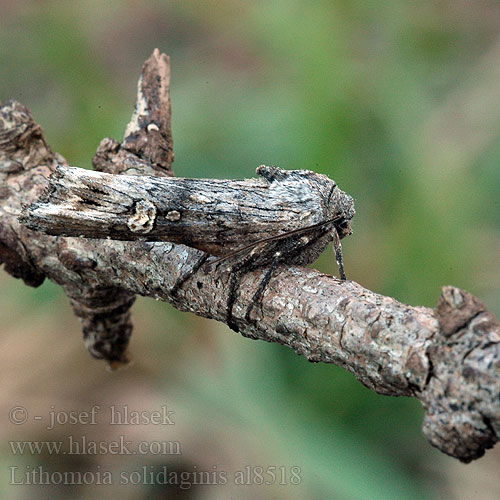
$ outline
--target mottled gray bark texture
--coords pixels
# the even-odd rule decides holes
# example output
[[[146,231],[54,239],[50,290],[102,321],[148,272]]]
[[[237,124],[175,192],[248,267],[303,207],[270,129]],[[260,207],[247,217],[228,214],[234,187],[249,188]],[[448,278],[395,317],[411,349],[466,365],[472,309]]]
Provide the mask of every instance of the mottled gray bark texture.
[[[313,362],[334,363],[352,372],[365,385],[382,395],[417,397],[426,410],[423,429],[430,442],[444,452],[466,462],[479,457],[497,442],[500,432],[500,325],[476,298],[454,287],[444,287],[435,309],[408,306],[370,291],[351,281],[345,281],[302,267],[279,266],[265,291],[262,302],[253,309],[250,322],[244,319],[247,306],[266,270],[260,269],[244,274],[233,312],[241,333],[248,337],[284,344]],[[203,267],[183,285],[174,297],[170,292],[177,280],[205,254],[200,250],[168,242],[124,241],[51,236],[25,228],[17,221],[23,206],[35,202],[47,187],[49,175],[65,160],[50,149],[28,110],[18,102],[8,101],[0,109],[0,258],[6,271],[33,286],[39,286],[46,276],[64,287],[83,326],[86,343],[93,355],[105,359],[113,366],[127,361],[127,345],[131,330],[129,310],[136,294],[168,301],[181,310],[222,321],[226,319],[227,284],[231,275],[222,269],[206,271]],[[156,51],[143,67],[135,112],[121,144],[111,139],[103,140],[93,161],[96,170],[117,174],[171,176],[172,144],[170,131],[169,66],[167,57]]]
[[[326,176],[305,170],[289,171],[261,165],[256,171],[263,179],[230,180],[141,177],[124,175],[120,176],[70,167],[59,166],[50,178],[48,188],[39,200],[26,208],[20,220],[30,228],[53,235],[128,240],[167,241],[184,244],[214,255],[223,256],[266,238],[292,233],[298,238],[317,232],[319,237],[326,233],[334,220],[341,238],[351,234],[350,221],[354,214],[353,200]],[[332,238],[325,234],[326,238],[318,238],[318,244],[303,249],[304,263],[313,262]]]

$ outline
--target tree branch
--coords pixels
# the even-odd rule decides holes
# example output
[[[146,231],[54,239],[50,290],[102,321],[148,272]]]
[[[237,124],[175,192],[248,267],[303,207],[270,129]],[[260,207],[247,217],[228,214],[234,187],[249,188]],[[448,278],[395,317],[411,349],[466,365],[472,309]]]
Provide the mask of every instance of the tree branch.
[[[408,306],[370,291],[351,281],[344,282],[310,269],[281,265],[265,290],[262,302],[253,309],[251,321],[244,320],[246,308],[266,270],[256,270],[243,276],[233,313],[237,324],[243,336],[284,344],[313,362],[334,363],[352,372],[363,384],[382,395],[417,397],[426,409],[423,430],[430,442],[446,453],[466,462],[479,457],[497,442],[500,430],[500,325],[479,300],[458,288],[444,287],[435,309]],[[6,271],[33,286],[39,286],[46,276],[64,287],[78,316],[82,318],[86,342],[92,355],[106,359],[113,366],[127,361],[126,348],[131,329],[128,311],[136,293],[170,302],[178,309],[221,321],[226,319],[227,284],[231,275],[223,270],[206,272],[202,267],[173,297],[171,291],[177,281],[204,255],[202,251],[174,243],[137,241],[133,242],[50,236],[23,227],[17,220],[23,206],[34,202],[47,187],[50,174],[66,161],[47,146],[40,129],[24,106],[8,100],[0,109],[0,259]],[[108,138],[102,142],[94,159],[95,168],[105,172],[163,176],[171,174],[172,146],[170,131],[170,104],[168,96],[169,59],[156,50],[143,67],[135,112],[122,144]]]

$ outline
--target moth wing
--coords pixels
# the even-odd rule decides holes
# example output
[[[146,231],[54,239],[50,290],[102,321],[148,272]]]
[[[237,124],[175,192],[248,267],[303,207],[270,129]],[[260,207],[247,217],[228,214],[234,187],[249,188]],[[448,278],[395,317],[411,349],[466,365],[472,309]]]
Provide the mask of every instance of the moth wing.
[[[214,260],[214,261],[206,263],[208,267],[214,266],[230,258],[247,253],[257,247],[263,245],[286,238],[291,236],[305,234],[315,229],[321,228],[321,227],[335,222],[341,218],[341,216],[312,225],[306,227],[293,230],[277,235],[261,239],[240,248]]]

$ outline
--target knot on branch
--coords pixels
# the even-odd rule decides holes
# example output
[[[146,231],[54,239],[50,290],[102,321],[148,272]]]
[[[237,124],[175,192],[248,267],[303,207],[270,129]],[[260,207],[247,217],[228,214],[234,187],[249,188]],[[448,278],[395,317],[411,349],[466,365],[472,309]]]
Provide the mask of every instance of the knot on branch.
[[[443,335],[435,337],[435,343],[427,350],[432,369],[429,381],[422,400],[427,411],[423,423],[423,432],[432,444],[448,454],[466,462],[480,457],[500,439],[500,325],[479,300],[467,292],[455,287],[443,287],[436,309],[436,313]]]
[[[456,287],[450,286],[442,287],[442,292],[438,300],[436,308],[436,315],[442,330],[445,336],[450,336],[467,326],[468,323],[480,313],[486,310],[484,304],[478,299],[469,293]]]
[[[74,290],[67,290],[75,315],[81,320],[84,342],[89,352],[95,359],[105,359],[112,370],[126,364],[130,361],[127,349],[132,330],[132,325],[130,317],[130,309],[135,300],[135,296],[116,288],[96,288],[91,291],[87,291],[74,297],[70,295]]]
[[[20,172],[50,161],[55,156],[46,142],[40,127],[34,120],[29,110],[22,104],[14,100],[7,100],[0,109],[0,174],[18,174]]]
[[[145,234],[149,233],[153,228],[156,218],[157,210],[154,204],[145,200],[139,200],[135,206],[135,213],[128,219],[127,224],[128,228],[134,233]]]

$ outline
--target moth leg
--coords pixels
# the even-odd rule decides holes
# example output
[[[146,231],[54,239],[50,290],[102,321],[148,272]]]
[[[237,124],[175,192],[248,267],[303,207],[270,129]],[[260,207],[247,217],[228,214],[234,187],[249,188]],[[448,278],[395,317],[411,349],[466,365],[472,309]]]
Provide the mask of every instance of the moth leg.
[[[291,241],[285,244],[283,248],[278,252],[276,252],[272,261],[251,300],[246,312],[245,319],[247,322],[251,322],[250,315],[253,308],[256,305],[269,282],[273,272],[279,263],[287,258],[297,252],[303,250],[317,241],[318,237],[311,238],[304,236],[298,241]]]
[[[270,280],[271,276],[273,272],[277,266],[280,260],[281,253],[276,253],[275,257],[271,263],[260,283],[250,302],[245,315],[245,320],[251,323],[250,314],[253,308],[257,303]]]
[[[232,269],[230,278],[229,287],[229,291],[226,306],[226,322],[229,328],[236,332],[240,332],[238,326],[235,324],[232,312],[236,299],[236,295],[238,287],[239,282],[241,278],[242,274],[241,270]]]
[[[232,312],[236,299],[238,287],[242,277],[257,257],[253,251],[240,261],[230,268],[228,269],[231,273],[229,285],[229,291],[226,306],[226,323],[234,332],[239,332],[239,327],[235,324]]]
[[[336,260],[339,270],[339,274],[342,281],[346,281],[346,276],[344,271],[342,250],[340,240],[340,238],[337,230],[334,226],[332,230],[333,234],[333,247]]]
[[[210,255],[207,253],[203,253],[196,263],[186,272],[184,273],[178,278],[170,291],[171,297],[175,297],[182,285],[198,271],[206,261]]]

